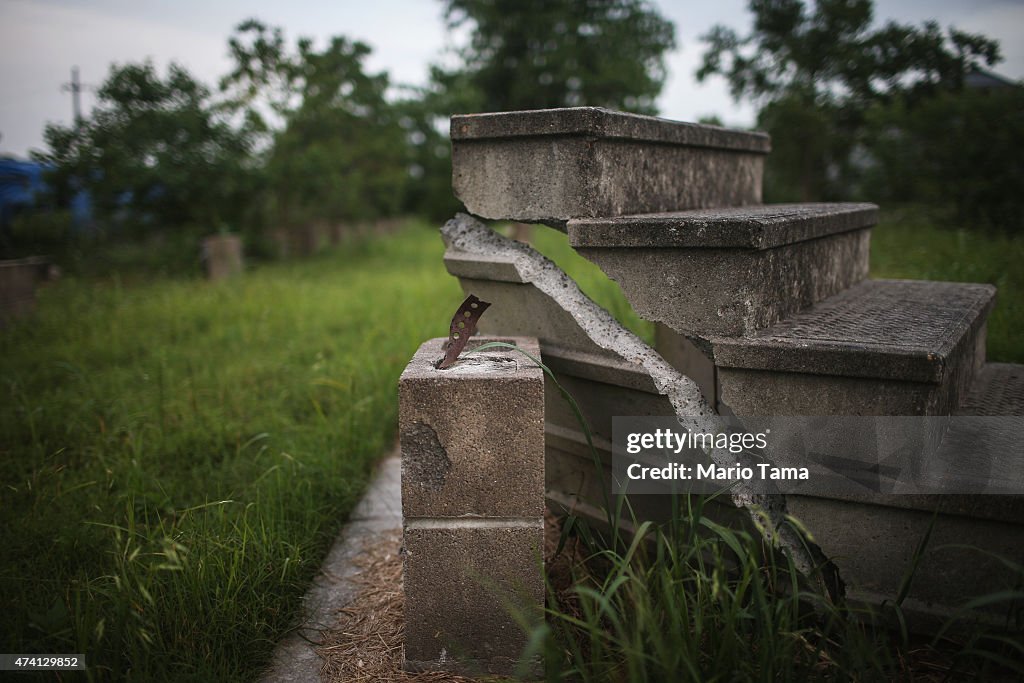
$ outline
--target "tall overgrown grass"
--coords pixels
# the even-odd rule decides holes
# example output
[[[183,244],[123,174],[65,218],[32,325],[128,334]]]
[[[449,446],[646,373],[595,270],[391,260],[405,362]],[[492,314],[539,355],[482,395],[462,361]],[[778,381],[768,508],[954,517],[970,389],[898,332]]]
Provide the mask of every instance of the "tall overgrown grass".
[[[995,628],[977,626],[967,609],[933,637],[915,636],[906,629],[899,595],[878,609],[839,604],[812,588],[814,581],[800,574],[782,549],[770,546],[761,535],[722,526],[706,514],[704,498],[679,498],[672,522],[660,525],[632,519],[634,533],[614,540],[577,518],[565,526],[579,542],[570,588],[550,584],[546,623],[532,635],[533,648],[525,657],[543,654],[549,681],[697,682],[714,681],[895,681],[1021,680],[1024,674],[1024,625],[1011,622]],[[987,596],[1001,604],[1020,604],[1024,594],[1021,589]],[[1024,582],[1024,569],[1016,568]],[[907,581],[914,569],[907,567]]]
[[[1,642],[5,652],[85,653],[90,680],[251,681],[265,664],[276,641],[298,620],[300,601],[328,546],[364,489],[373,464],[393,444],[397,414],[397,377],[419,344],[429,336],[443,336],[461,295],[457,282],[443,271],[441,242],[435,230],[417,224],[394,238],[358,241],[311,260],[263,267],[217,285],[197,278],[133,276],[131,287],[112,274],[97,280],[71,277],[41,291],[38,313],[0,335],[0,546]]]

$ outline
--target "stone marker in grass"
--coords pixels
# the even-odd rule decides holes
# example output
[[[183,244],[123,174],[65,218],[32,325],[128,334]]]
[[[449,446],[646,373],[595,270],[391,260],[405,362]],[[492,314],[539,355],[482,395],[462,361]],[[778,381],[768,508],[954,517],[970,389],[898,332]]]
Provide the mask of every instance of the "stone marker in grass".
[[[35,257],[0,261],[0,329],[7,325],[9,321],[32,312],[35,307],[37,285],[41,282],[54,279],[59,275],[59,269],[46,257]]]
[[[230,234],[216,234],[204,238],[202,242],[202,256],[208,279],[217,281],[242,272],[244,265],[241,239],[238,235]]]
[[[528,637],[516,617],[537,623],[542,617],[544,598],[542,563],[544,493],[544,381],[542,370],[521,353],[503,347],[465,354],[451,367],[442,371],[435,367],[444,354],[444,338],[424,342],[400,378],[400,424],[404,547],[405,631],[404,667],[414,671],[442,670],[465,674],[508,674],[514,672]],[[505,338],[536,358],[540,353],[536,338]],[[469,349],[493,340],[474,339]]]

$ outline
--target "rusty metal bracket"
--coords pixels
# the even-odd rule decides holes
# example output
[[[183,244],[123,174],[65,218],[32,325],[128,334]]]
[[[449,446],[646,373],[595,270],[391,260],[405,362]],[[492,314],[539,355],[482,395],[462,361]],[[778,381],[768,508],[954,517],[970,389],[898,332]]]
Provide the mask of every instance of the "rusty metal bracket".
[[[483,301],[471,294],[462,303],[453,318],[450,326],[449,339],[445,347],[445,356],[436,367],[444,370],[454,364],[465,347],[469,339],[476,331],[477,324],[483,313],[491,304]]]

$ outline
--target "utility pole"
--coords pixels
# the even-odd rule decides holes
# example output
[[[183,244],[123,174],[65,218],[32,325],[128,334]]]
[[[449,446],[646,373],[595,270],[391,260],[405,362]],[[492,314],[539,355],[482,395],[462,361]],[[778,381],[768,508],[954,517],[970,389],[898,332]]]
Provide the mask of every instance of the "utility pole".
[[[66,92],[70,91],[72,94],[72,109],[74,124],[76,128],[80,126],[81,122],[81,103],[80,98],[82,87],[79,76],[79,70],[77,66],[73,66],[71,70],[71,81],[62,85],[61,92]]]

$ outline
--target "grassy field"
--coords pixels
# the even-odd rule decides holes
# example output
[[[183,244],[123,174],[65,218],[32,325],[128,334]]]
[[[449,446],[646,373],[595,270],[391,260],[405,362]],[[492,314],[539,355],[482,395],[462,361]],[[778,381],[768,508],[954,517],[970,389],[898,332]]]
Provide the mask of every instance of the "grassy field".
[[[225,284],[211,284],[196,278],[159,278],[124,286],[115,278],[85,281],[68,278],[42,291],[38,316],[0,335],[0,471],[4,484],[0,491],[0,593],[5,597],[0,638],[6,652],[85,652],[93,679],[250,681],[265,662],[274,643],[295,620],[299,600],[329,544],[362,492],[374,461],[395,442],[397,377],[414,351],[427,336],[447,335],[448,320],[462,298],[458,284],[444,272],[438,232],[418,224],[394,239],[355,244],[306,262],[266,266]]]
[[[364,488],[373,462],[394,443],[398,375],[422,339],[446,334],[449,317],[461,299],[460,287],[444,272],[437,230],[418,224],[392,239],[354,243],[311,260],[262,266],[231,282],[213,285],[193,276],[143,275],[69,277],[43,290],[37,316],[0,334],[0,538],[0,590],[4,596],[0,640],[6,651],[85,652],[93,680],[248,681],[263,667],[276,640],[296,621],[298,602],[330,542]],[[1021,341],[1024,241],[935,228],[917,211],[887,214],[874,239],[874,276],[973,280],[1000,285],[1000,300],[990,326],[989,346],[992,359],[1024,361]],[[652,327],[632,314],[616,285],[572,252],[562,234],[538,227],[534,243],[579,280],[585,291],[648,340]],[[696,574],[673,586],[705,580]],[[614,667],[618,654],[603,650]]]

